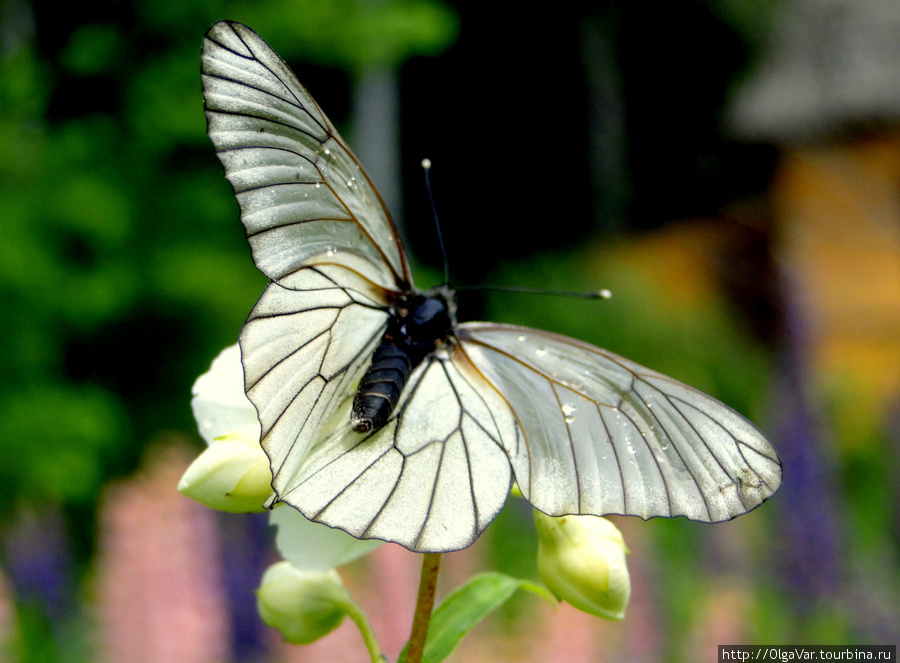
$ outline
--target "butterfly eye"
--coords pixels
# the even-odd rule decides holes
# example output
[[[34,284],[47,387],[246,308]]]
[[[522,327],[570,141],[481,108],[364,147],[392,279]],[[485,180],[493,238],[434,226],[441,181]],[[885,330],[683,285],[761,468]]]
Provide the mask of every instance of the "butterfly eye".
[[[441,299],[437,297],[427,297],[420,303],[415,305],[407,319],[407,332],[409,336],[418,338],[436,340],[442,339],[451,326],[451,321],[447,304]]]

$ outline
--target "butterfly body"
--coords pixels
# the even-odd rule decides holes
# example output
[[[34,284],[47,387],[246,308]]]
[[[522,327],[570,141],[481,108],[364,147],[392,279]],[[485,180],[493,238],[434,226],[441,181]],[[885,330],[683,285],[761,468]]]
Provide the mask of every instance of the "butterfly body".
[[[237,22],[219,22],[207,32],[200,58],[208,132],[235,192],[255,265],[271,280],[242,327],[240,342],[246,394],[257,410],[276,497],[309,518],[359,537],[390,540],[417,552],[458,550],[473,543],[503,507],[513,483],[534,507],[548,514],[624,514],[643,518],[683,516],[705,522],[725,521],[756,508],[779,488],[782,472],[778,455],[760,430],[725,404],[678,381],[594,345],[546,331],[498,323],[456,321],[453,291],[445,285],[423,293],[414,287],[409,262],[395,224],[365,170],[293,72],[257,34]]]
[[[454,293],[448,287],[441,287],[425,293],[406,296],[392,309],[387,330],[375,351],[370,366],[359,383],[351,413],[351,424],[356,432],[363,433],[383,427],[396,406],[412,370],[418,366],[424,358],[447,340],[456,322],[454,312]]]

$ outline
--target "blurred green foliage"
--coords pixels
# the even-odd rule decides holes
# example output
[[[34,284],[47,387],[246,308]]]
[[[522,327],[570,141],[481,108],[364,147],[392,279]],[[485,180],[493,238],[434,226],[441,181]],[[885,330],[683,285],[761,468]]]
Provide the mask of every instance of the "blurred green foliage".
[[[49,14],[39,5],[32,16],[7,11],[4,21],[8,44],[0,57],[0,184],[4,237],[0,247],[0,306],[4,312],[4,341],[0,346],[0,496],[3,504],[50,501],[89,507],[105,480],[135,467],[147,442],[169,429],[192,430],[188,401],[191,383],[221,347],[234,342],[242,322],[265,282],[253,268],[237,217],[236,205],[206,136],[199,76],[199,47],[207,27],[221,18],[241,19],[275,41],[284,56],[345,70],[349,76],[371,63],[395,65],[415,54],[435,54],[449,45],[457,30],[454,12],[432,0],[396,0],[372,2],[318,0],[309,2],[94,3],[78,14]]]

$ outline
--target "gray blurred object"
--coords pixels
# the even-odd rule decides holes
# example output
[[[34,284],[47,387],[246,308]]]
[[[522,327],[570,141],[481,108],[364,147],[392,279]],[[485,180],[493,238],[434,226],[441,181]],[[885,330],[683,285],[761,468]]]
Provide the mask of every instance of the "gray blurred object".
[[[782,143],[821,137],[844,129],[894,122],[900,118],[900,0],[788,0],[776,21],[769,47],[735,96],[728,118],[729,127],[741,138],[776,143]]]

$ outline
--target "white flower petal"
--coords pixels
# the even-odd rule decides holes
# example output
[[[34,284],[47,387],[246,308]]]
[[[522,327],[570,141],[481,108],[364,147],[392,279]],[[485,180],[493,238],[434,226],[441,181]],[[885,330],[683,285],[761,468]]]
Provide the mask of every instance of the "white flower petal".
[[[286,505],[281,505],[273,510],[270,516],[270,523],[277,526],[276,544],[283,557],[296,567],[304,570],[323,571],[348,562],[369,552],[384,542],[376,540],[359,540],[342,531],[309,521],[296,510]]]
[[[210,370],[198,377],[192,388],[193,397],[191,405],[201,435],[209,445],[214,440],[244,426],[252,425],[256,427],[256,439],[260,438],[260,429],[256,411],[244,392],[244,382],[243,371],[238,344],[224,349],[213,361]]]

